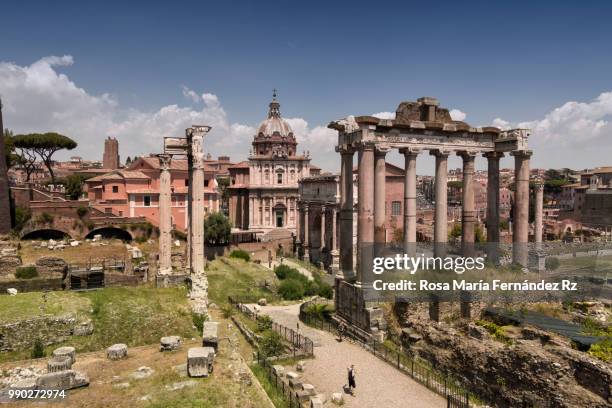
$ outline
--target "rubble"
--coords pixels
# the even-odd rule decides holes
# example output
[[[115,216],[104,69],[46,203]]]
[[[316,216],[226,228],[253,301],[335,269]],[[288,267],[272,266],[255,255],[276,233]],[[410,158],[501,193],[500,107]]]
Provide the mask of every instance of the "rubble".
[[[123,344],[115,344],[107,348],[106,353],[108,359],[111,360],[117,360],[125,358],[127,358],[127,352],[128,350],[127,345]]]

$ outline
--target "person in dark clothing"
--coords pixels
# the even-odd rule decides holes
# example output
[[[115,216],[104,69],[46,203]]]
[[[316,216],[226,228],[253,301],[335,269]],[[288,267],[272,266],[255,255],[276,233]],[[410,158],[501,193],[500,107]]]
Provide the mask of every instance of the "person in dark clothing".
[[[356,373],[353,365],[352,364],[348,370],[348,381],[349,391],[351,395],[354,395],[354,391],[356,387],[355,377]]]

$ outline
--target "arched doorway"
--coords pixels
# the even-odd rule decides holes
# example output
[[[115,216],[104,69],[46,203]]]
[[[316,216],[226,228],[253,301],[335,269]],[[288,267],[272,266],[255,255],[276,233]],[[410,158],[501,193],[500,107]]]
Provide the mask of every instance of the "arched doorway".
[[[47,240],[52,239],[56,240],[60,240],[66,238],[71,238],[69,234],[63,231],[55,229],[39,229],[28,232],[21,237],[22,240],[34,240],[38,239]]]
[[[273,212],[274,214],[274,224],[276,228],[281,228],[285,227],[286,223],[286,213],[287,213],[285,205],[281,203],[279,203],[274,206]]]

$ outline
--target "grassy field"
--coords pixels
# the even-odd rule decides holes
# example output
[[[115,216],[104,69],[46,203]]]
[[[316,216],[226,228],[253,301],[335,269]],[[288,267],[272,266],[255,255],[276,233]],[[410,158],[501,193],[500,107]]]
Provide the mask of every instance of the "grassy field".
[[[161,336],[178,335],[188,338],[200,335],[195,327],[187,299],[187,288],[170,288],[128,287],[130,288],[108,288],[87,292],[49,292],[46,313],[58,315],[68,312],[75,313],[79,320],[92,319],[94,327],[93,335],[80,337],[73,336],[66,342],[49,346],[46,351],[49,355],[52,350],[62,345],[75,346],[78,352],[93,351],[103,349],[115,343],[125,343],[131,346],[158,343]],[[0,296],[1,315],[4,321],[14,321],[13,315],[25,318],[39,315],[42,293],[23,293],[16,296]],[[8,353],[0,353],[0,362],[28,358],[30,349]]]
[[[208,265],[207,269],[209,284],[209,293],[210,301],[215,303],[220,306],[224,305],[228,303],[228,296],[233,295],[246,295],[270,299],[276,295],[258,286],[266,281],[276,286],[277,280],[273,272],[259,265],[241,260],[237,259],[224,258],[215,260]]]

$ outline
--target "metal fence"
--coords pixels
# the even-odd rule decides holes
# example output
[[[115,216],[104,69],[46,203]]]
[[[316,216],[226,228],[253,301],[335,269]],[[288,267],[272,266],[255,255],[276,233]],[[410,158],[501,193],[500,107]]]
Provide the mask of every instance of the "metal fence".
[[[295,391],[281,378],[277,375],[273,368],[273,363],[270,359],[265,358],[257,351],[257,362],[263,369],[269,380],[282,395],[289,408],[302,408],[301,401],[300,401]]]
[[[385,344],[372,339],[367,342],[363,341],[346,329],[342,336],[348,337],[354,342],[396,368],[424,386],[442,396],[447,400],[447,408],[469,408],[469,393],[456,384],[452,379],[436,371],[415,359],[415,358],[404,353],[390,348]],[[300,313],[300,318],[305,323],[316,328],[327,331],[339,336],[338,328],[335,322],[331,321],[324,321],[320,319],[311,317],[304,313]],[[315,302],[307,302],[301,306],[301,310],[309,304]]]
[[[297,331],[272,321],[271,329],[279,334],[288,342],[292,345],[294,350],[300,350],[302,355],[311,356],[314,354],[314,344],[312,340]],[[245,305],[245,303],[252,303],[249,298],[247,302],[244,302],[245,298],[238,298],[230,296],[229,299],[230,304],[234,305],[239,311],[252,320],[259,321],[263,317],[252,310],[252,309]]]

